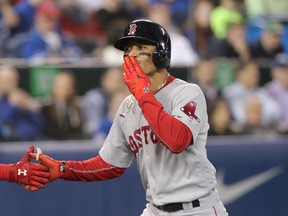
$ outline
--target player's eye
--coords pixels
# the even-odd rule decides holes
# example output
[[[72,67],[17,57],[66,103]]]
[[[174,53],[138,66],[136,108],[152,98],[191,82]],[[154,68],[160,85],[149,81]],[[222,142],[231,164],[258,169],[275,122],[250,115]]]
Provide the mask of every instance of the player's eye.
[[[131,47],[124,47],[124,52],[129,51],[131,51]]]
[[[123,49],[124,53],[124,56],[126,56],[131,52],[132,48],[130,47],[124,47],[124,51]]]
[[[144,45],[139,45],[138,48],[140,50],[146,49],[146,46]]]

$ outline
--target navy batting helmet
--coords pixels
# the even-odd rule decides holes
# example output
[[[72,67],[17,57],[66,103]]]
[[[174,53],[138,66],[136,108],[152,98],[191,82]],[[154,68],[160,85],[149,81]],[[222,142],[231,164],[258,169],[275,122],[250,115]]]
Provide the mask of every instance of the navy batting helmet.
[[[153,61],[157,68],[169,68],[170,64],[171,52],[171,42],[170,37],[167,31],[160,25],[150,20],[144,19],[138,19],[140,20],[135,20],[128,24],[124,31],[123,36],[114,43],[114,47],[118,49],[123,51],[125,46],[131,39],[135,39],[152,43],[156,45],[156,48],[153,54]]]

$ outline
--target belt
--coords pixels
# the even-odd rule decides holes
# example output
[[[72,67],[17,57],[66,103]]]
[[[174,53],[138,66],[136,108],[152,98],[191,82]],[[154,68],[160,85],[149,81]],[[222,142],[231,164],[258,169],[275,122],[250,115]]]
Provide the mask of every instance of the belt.
[[[183,207],[183,203],[169,203],[171,204],[167,204],[160,206],[153,205],[157,208],[163,211],[168,212],[174,212],[179,211],[184,209]],[[200,207],[200,203],[198,199],[196,200],[195,200],[191,202],[193,207],[193,208]],[[185,204],[187,204],[186,202]]]

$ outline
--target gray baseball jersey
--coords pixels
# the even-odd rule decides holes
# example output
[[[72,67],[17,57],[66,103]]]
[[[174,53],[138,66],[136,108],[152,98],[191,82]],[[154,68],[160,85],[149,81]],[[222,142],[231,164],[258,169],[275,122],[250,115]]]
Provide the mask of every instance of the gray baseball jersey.
[[[142,182],[146,191],[146,197],[148,202],[157,205],[179,202],[189,202],[209,194],[216,185],[215,169],[207,158],[206,149],[207,132],[209,128],[207,115],[206,102],[202,91],[197,85],[189,83],[179,79],[175,79],[159,91],[154,95],[159,102],[163,105],[165,111],[179,120],[189,127],[193,135],[193,144],[189,145],[186,150],[178,154],[173,153],[163,144],[159,140],[149,125],[142,113],[142,111],[137,102],[132,95],[127,97],[122,103],[116,115],[112,126],[110,132],[99,153],[106,162],[118,167],[129,167],[134,157],[135,158],[141,175]]]

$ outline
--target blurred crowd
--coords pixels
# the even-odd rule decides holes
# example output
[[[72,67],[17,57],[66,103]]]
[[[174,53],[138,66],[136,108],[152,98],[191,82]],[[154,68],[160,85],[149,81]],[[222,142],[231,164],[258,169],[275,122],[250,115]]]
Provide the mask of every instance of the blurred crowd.
[[[139,18],[148,18],[162,25],[168,30],[172,42],[171,67],[186,67],[190,70],[186,81],[197,83],[202,89],[207,100],[210,128],[209,135],[270,135],[288,134],[288,0],[277,0],[277,4],[271,0],[113,0],[102,0],[93,1],[87,0],[2,0],[0,12],[0,58],[24,59],[30,65],[59,65],[77,61],[86,57],[101,59],[108,67],[101,77],[100,85],[80,96],[77,92],[77,80],[72,70],[60,70],[54,78],[50,96],[41,100],[34,98],[19,85],[19,73],[16,67],[9,65],[0,65],[0,141],[39,140],[96,139],[101,143],[108,133],[117,109],[121,102],[129,93],[122,79],[122,53],[113,48],[113,42],[119,37],[129,21]]]
[[[42,98],[37,98],[33,97],[19,85],[19,73],[16,68],[8,65],[1,65],[0,70],[0,141],[17,141],[40,140],[71,140],[94,139],[101,143],[103,142],[109,131],[114,117],[120,104],[125,97],[130,94],[122,78],[122,70],[117,67],[108,68],[101,76],[100,86],[91,89],[84,95],[80,97],[77,92],[77,80],[72,70],[60,70],[54,77],[49,95]]]
[[[276,5],[272,0],[159,0],[97,0],[97,4],[86,0],[2,0],[0,15],[0,58],[19,58],[26,59],[29,64],[57,64],[65,62],[74,62],[82,58],[91,57],[102,59],[104,63],[119,65],[121,53],[113,48],[112,43],[121,36],[123,29],[129,21],[139,18],[148,18],[161,24],[169,31],[173,45],[171,66],[195,66],[203,56],[237,58],[244,60],[251,58],[272,58],[279,52],[288,52],[288,34],[287,19],[288,2],[284,0],[278,0]]]

